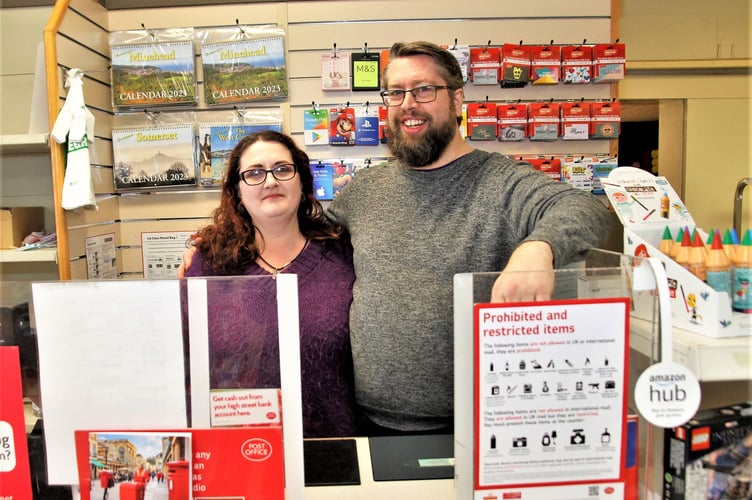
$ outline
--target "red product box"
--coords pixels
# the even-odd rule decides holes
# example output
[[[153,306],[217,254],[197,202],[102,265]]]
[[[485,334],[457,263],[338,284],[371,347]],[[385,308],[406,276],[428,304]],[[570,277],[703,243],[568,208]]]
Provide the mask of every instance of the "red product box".
[[[541,140],[546,141],[557,140],[559,135],[560,117],[560,108],[559,103],[553,102],[540,103],[540,102],[529,103],[528,110],[528,137],[532,140]]]
[[[32,485],[30,471],[23,398],[19,350],[18,346],[1,346],[0,351],[0,380],[2,380],[2,390],[0,390],[0,498],[15,499],[32,498]]]
[[[499,82],[500,76],[500,51],[498,47],[486,46],[488,47],[474,47],[470,49],[470,61],[471,81],[476,85],[495,85]]]
[[[580,102],[564,102],[560,104],[561,112],[562,140],[588,140],[590,133],[591,111],[591,103],[582,101]]]
[[[559,83],[561,74],[561,46],[548,45],[546,46],[531,46],[530,50],[531,56],[531,80],[533,85],[554,85]]]
[[[613,44],[598,44],[593,47],[593,83],[609,83],[623,79],[625,75],[626,60],[625,53],[625,44],[621,43]]]
[[[387,129],[388,111],[386,106],[380,105],[378,109],[379,136],[379,141],[382,143],[387,143],[388,139],[387,134]]]
[[[380,51],[380,69],[381,75],[380,75],[383,79],[383,73],[384,73],[389,62],[390,51],[391,50],[387,48]]]
[[[690,421],[680,427],[664,430],[664,465],[663,500],[747,499],[752,497],[752,484],[749,479],[749,462],[752,458],[752,402],[743,402],[737,404],[699,411]]]
[[[468,137],[472,140],[480,140],[487,141],[496,139],[497,117],[497,107],[496,103],[488,102],[482,103],[468,103],[467,109]]]
[[[573,46],[565,46],[561,48],[562,68],[561,81],[566,84],[577,84],[590,83],[593,70],[593,47],[584,45]]]
[[[557,181],[561,181],[561,159],[554,157],[525,157],[524,160],[532,165],[535,169],[544,173],[553,180]]]
[[[92,452],[96,457],[96,449],[91,440],[104,434],[122,434],[124,447],[130,449],[133,445],[127,442],[144,434],[190,435],[190,454],[182,457],[168,456],[164,463],[152,457],[144,457],[150,469],[156,473],[155,478],[147,482],[147,488],[153,495],[168,494],[170,500],[182,500],[210,498],[252,498],[258,500],[279,500],[285,498],[284,459],[281,425],[199,429],[185,429],[178,431],[94,431],[76,430],[75,438],[81,500],[93,500],[103,495],[95,470],[101,466],[118,469],[123,465],[122,460],[115,458],[112,462],[107,458],[107,463],[92,460]],[[113,485],[124,500],[130,495],[138,495],[136,484],[128,477],[123,478],[123,470],[133,473],[133,466],[118,471],[118,481]],[[171,440],[167,450],[172,450],[175,445]],[[161,456],[166,456],[164,442]],[[139,496],[129,496],[135,500],[139,500]]]
[[[516,88],[526,86],[530,79],[531,57],[530,46],[510,44],[504,44],[501,49],[501,88]]]
[[[497,136],[499,141],[519,141],[524,140],[527,136],[527,104],[523,103],[511,103],[507,104],[501,104],[497,105]]]
[[[618,138],[620,131],[620,124],[621,118],[619,102],[611,102],[599,101],[591,104],[590,139],[613,139]]]

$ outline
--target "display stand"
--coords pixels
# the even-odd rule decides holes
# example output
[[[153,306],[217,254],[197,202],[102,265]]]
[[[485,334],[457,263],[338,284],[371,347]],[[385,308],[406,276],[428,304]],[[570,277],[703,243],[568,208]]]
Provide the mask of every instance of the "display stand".
[[[279,326],[279,360],[281,380],[281,391],[284,407],[284,417],[283,434],[285,478],[286,483],[285,494],[287,498],[303,498],[304,480],[302,413],[297,281],[297,276],[290,274],[279,274],[276,279],[277,305],[277,315]],[[207,403],[212,398],[208,375],[210,369],[208,347],[209,328],[207,316],[210,312],[206,304],[209,297],[206,279],[189,279],[188,283],[189,325],[191,352],[190,360],[191,384],[191,403],[192,427],[212,427],[211,408]],[[228,285],[239,284],[237,278],[212,278],[209,282],[226,281]],[[263,277],[267,281],[273,278]]]
[[[492,286],[499,273],[476,273],[455,275],[455,461],[456,493],[458,499],[474,498],[478,499],[495,498],[496,491],[476,490],[478,439],[475,429],[479,427],[478,417],[477,384],[485,388],[484,381],[489,381],[490,367],[476,365],[477,346],[468,339],[475,339],[474,322],[478,304],[488,303]],[[654,289],[655,281],[641,259],[604,251],[594,250],[585,255],[582,260],[556,272],[555,290],[553,296],[554,303],[588,304],[608,303],[611,298],[630,298],[635,290]],[[616,483],[624,484],[625,474],[617,474],[613,484],[590,489],[591,499],[619,491]],[[526,494],[532,498],[550,498],[556,486],[544,484],[556,481],[544,475],[538,480],[545,485]],[[504,410],[526,412],[532,400],[506,398]],[[612,315],[594,317],[596,324],[619,319]],[[600,356],[604,351],[591,346],[588,351],[583,345],[582,352]],[[601,401],[603,387],[593,392],[591,399]],[[615,429],[621,433],[625,421],[618,416]],[[628,342],[625,338],[621,348],[626,363]],[[571,481],[587,488],[588,481],[583,475],[580,481]],[[571,368],[566,375],[586,373],[580,369]],[[617,388],[626,397],[627,385]],[[628,365],[617,365],[619,370],[626,372]],[[540,384],[539,379],[519,379]],[[576,477],[578,470],[574,465],[571,474]],[[505,372],[505,365],[492,370]],[[620,455],[620,468],[627,462]],[[564,405],[574,406],[570,398]],[[568,444],[571,436],[568,432],[565,436]],[[513,436],[505,435],[504,439],[509,441]],[[606,432],[613,436],[614,432],[609,428]],[[654,311],[642,311],[646,314],[654,314]],[[623,493],[626,498],[633,493]],[[651,304],[642,307],[655,307]],[[635,483],[630,488],[636,489]]]
[[[79,469],[88,465],[87,456],[77,462],[74,432],[121,431],[135,434],[139,431],[195,432],[191,439],[202,449],[218,451],[219,456],[185,456],[181,459],[228,465],[235,461],[235,452],[222,458],[221,434],[236,440],[237,429],[245,429],[245,459],[255,451],[284,456],[283,471],[265,474],[268,481],[278,477],[274,491],[284,487],[285,498],[304,498],[304,483],[297,289],[297,275],[281,275],[277,277],[244,277],[174,280],[33,283],[33,309],[39,348],[41,399],[46,431],[48,476],[51,484],[89,487],[90,473]],[[278,316],[278,348],[256,354],[272,364],[278,351],[279,385],[244,386],[228,391],[218,391],[210,386],[209,338],[212,294],[229,294],[238,300],[223,302],[223,315],[238,311],[244,314],[252,307],[243,291],[262,286],[276,296],[277,310],[268,314]],[[240,402],[245,397],[254,400],[241,413],[220,413],[217,401],[221,398]],[[222,492],[211,493],[211,483],[200,484],[205,494],[213,496],[242,495],[247,491],[227,491],[228,481],[221,481]],[[270,429],[263,449],[251,446],[254,429]],[[276,405],[271,411],[257,403],[263,396]],[[265,495],[258,487],[253,493],[259,498],[277,498]],[[253,329],[228,333],[253,336]],[[222,323],[232,331],[234,324]]]
[[[732,298],[731,281],[727,284],[729,292],[716,290],[689,270],[687,265],[680,265],[675,259],[658,250],[665,230],[676,236],[680,230],[698,232],[703,243],[708,240],[708,234],[696,226],[693,218],[666,178],[654,176],[642,170],[631,167],[620,167],[611,173],[604,183],[605,192],[624,228],[624,253],[644,257],[653,257],[659,259],[665,267],[670,290],[669,307],[674,324],[678,327],[698,334],[716,338],[747,336],[752,334],[752,315],[732,311]]]

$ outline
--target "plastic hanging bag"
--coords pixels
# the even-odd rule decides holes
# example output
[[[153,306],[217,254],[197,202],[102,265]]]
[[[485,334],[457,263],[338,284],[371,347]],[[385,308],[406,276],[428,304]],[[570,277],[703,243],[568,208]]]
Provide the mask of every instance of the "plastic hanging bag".
[[[58,143],[68,142],[67,161],[62,192],[62,207],[66,210],[74,210],[80,208],[88,208],[97,209],[90,169],[89,148],[89,140],[94,136],[94,115],[86,108],[83,93],[83,72],[79,69],[73,68],[68,71],[66,84],[69,88],[65,103],[58,116],[51,132],[51,137]]]

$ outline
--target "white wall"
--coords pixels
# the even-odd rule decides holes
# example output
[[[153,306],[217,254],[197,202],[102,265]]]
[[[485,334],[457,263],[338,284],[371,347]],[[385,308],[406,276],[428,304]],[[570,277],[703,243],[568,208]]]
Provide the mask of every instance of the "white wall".
[[[38,45],[43,41],[43,30],[52,10],[50,7],[35,7],[31,8],[0,8],[0,134],[24,134],[28,132],[31,107],[34,72]]]
[[[620,38],[627,44],[627,57],[629,62],[655,62],[642,65],[643,71],[631,72],[628,65],[627,77],[619,86],[620,99],[657,99],[663,101],[660,133],[682,141],[661,145],[660,158],[661,174],[666,175],[682,197],[698,225],[704,229],[732,227],[733,219],[733,198],[737,183],[741,178],[752,177],[752,76],[750,26],[752,26],[752,12],[749,0],[726,0],[715,2],[700,0],[623,0],[621,4]],[[745,229],[752,228],[752,189],[748,188],[744,199],[742,225]],[[670,71],[664,70],[670,65],[684,67]],[[683,105],[670,104],[682,101]]]

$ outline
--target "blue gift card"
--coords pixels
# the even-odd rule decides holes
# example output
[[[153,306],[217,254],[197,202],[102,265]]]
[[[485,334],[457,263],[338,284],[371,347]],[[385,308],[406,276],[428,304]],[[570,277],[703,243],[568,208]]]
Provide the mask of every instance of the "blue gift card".
[[[369,115],[362,115],[356,114],[355,121],[356,125],[355,127],[358,132],[356,136],[356,145],[373,146],[379,145],[379,122],[377,114]]]
[[[311,167],[313,175],[314,194],[319,201],[323,201],[332,200],[334,195],[333,190],[333,172],[331,163],[319,162],[311,162]]]

